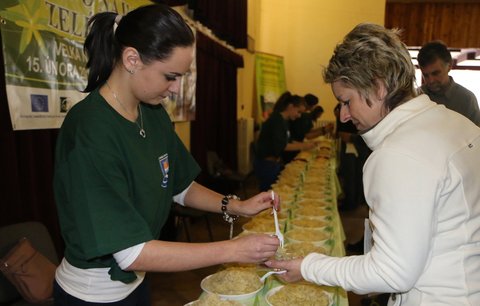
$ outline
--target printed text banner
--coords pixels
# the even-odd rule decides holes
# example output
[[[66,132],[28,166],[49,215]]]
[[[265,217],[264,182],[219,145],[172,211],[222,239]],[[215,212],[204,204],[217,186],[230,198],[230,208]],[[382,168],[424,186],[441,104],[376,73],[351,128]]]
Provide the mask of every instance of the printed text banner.
[[[14,130],[58,128],[72,105],[82,99],[85,95],[82,91],[86,86],[88,72],[85,67],[87,59],[83,51],[83,44],[87,31],[87,24],[89,17],[98,12],[113,11],[123,15],[139,6],[153,3],[146,0],[87,0],[69,1],[59,0],[39,1],[17,0],[2,0],[0,4],[1,32],[2,48],[4,59],[6,88],[12,125]]]

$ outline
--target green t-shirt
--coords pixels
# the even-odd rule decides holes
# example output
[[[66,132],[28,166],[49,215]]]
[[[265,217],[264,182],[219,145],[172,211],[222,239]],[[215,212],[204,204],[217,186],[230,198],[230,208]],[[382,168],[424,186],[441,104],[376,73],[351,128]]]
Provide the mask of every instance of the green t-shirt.
[[[57,141],[54,183],[54,191],[63,238],[66,244],[65,257],[73,265],[80,268],[101,268],[110,267],[111,280],[132,281],[136,277],[134,273],[121,270],[111,254],[140,243],[158,238],[170,211],[173,195],[178,194],[188,187],[201,170],[174,131],[172,123],[162,106],[141,105],[146,138],[140,137],[138,124],[127,120],[116,112],[103,98],[96,89],[70,110],[65,119]]]

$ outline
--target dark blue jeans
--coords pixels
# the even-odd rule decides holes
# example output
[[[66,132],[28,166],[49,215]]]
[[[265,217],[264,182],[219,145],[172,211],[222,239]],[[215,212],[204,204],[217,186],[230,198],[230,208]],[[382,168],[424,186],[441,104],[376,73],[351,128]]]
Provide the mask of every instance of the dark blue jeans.
[[[65,292],[58,284],[55,280],[54,287],[54,305],[57,306],[110,306],[150,306],[150,290],[146,280],[144,280],[133,292],[124,299],[120,301],[116,302],[108,303],[101,303],[87,302],[74,297]]]

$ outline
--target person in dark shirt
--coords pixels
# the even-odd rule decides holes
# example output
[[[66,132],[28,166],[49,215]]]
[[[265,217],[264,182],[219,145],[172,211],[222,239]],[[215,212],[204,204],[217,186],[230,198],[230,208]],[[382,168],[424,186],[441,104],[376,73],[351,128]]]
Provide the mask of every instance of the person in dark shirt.
[[[314,128],[316,121],[320,118],[324,111],[322,107],[318,105],[318,98],[312,94],[307,94],[302,98],[305,100],[306,110],[302,112],[300,117],[294,120],[289,120],[290,142],[302,142],[306,139],[313,139],[319,136],[333,132],[333,124],[316,128]],[[300,151],[285,151],[282,156],[285,163],[291,162]]]
[[[313,127],[311,111],[319,103],[318,97],[312,94],[308,94],[303,97],[306,107],[305,112],[301,113],[300,117],[296,119],[289,122],[289,128],[291,136],[291,140],[300,142],[304,140],[305,136]]]
[[[288,121],[293,120],[299,117],[301,113],[305,109],[304,102],[302,98],[287,91],[279,97],[275,105],[273,111],[265,122],[261,125],[260,133],[256,145],[256,150],[254,164],[254,171],[259,181],[259,188],[263,191],[268,190],[275,181],[283,168],[284,162],[281,154],[285,151],[295,151],[312,149],[317,145],[313,142],[306,143],[302,142],[289,142],[290,136]]]

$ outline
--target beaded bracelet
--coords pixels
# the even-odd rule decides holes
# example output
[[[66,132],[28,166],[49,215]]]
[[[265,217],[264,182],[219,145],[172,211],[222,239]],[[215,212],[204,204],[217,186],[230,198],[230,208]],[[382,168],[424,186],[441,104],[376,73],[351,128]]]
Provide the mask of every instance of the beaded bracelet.
[[[232,199],[237,200],[241,199],[238,196],[230,194],[226,195],[225,195],[221,201],[221,210],[223,214],[223,220],[229,223],[230,225],[230,239],[234,238],[233,237],[233,223],[240,217],[237,215],[231,215],[227,213],[227,205],[229,204],[229,200]]]
[[[223,218],[225,222],[231,223],[235,222],[240,217],[237,215],[229,215],[227,212],[227,205],[229,204],[229,200],[232,199],[237,200],[241,199],[238,196],[230,194],[226,195],[225,195],[221,202],[222,205],[221,208],[223,214]]]

